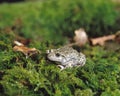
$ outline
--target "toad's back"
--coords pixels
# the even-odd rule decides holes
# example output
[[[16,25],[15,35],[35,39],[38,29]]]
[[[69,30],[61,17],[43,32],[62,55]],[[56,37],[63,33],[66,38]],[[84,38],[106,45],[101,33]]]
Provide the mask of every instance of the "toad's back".
[[[56,51],[56,53],[58,53],[65,57],[66,58],[75,58],[79,56],[79,53],[71,47],[61,47],[62,48],[58,48]]]

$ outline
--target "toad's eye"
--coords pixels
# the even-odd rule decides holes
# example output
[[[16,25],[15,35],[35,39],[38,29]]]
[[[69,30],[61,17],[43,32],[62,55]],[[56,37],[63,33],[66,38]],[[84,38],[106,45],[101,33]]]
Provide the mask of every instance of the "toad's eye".
[[[61,55],[58,53],[55,54],[57,58],[58,57]]]

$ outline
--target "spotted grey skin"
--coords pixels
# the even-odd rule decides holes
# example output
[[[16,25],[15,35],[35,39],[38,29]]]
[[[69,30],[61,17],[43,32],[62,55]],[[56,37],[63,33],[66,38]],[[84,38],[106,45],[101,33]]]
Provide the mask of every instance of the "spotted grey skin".
[[[62,48],[48,50],[47,53],[48,55],[47,56],[49,60],[54,61],[60,63],[58,66],[62,69],[64,69],[70,67],[79,66],[83,66],[86,62],[86,58],[84,54],[80,52],[80,53],[75,50],[71,47],[65,47],[67,46],[63,47],[60,47]]]

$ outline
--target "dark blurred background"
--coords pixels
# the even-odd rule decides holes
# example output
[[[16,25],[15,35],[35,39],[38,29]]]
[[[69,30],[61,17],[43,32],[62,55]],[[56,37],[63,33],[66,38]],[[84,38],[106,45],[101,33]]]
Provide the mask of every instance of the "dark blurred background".
[[[0,0],[0,3],[9,2],[9,3],[18,2],[25,1],[23,0]]]

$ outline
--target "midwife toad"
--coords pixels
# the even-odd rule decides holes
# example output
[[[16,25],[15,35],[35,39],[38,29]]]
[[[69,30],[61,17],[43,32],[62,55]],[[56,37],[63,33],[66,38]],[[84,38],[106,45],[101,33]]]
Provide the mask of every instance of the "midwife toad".
[[[58,66],[63,70],[64,69],[70,67],[79,66],[83,66],[86,62],[86,58],[84,54],[80,52],[80,53],[76,51],[76,50],[71,47],[65,47],[67,46],[56,49],[47,50],[47,52],[48,56],[47,56],[49,60],[54,61],[60,63]]]

